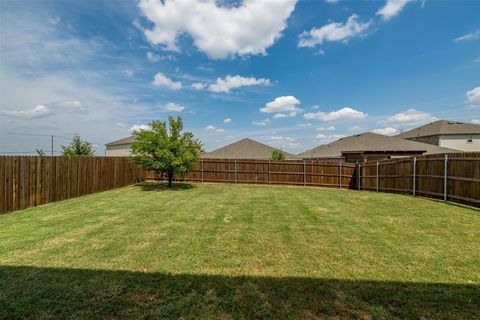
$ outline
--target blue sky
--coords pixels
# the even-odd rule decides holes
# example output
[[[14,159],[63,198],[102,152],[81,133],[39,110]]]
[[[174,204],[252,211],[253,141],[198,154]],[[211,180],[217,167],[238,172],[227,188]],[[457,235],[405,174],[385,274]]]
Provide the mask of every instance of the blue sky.
[[[76,132],[93,143],[98,154],[103,154],[105,143],[128,136],[133,129],[144,127],[152,120],[179,115],[184,118],[185,127],[199,137],[208,151],[246,136],[297,153],[344,136],[369,131],[392,135],[439,118],[480,124],[480,1],[410,1],[406,0],[364,1],[301,1],[289,0],[267,1],[199,1],[195,0],[163,1],[137,1],[5,1],[1,2],[0,41],[0,152],[34,152],[36,148],[50,149],[50,135],[55,135],[55,150]]]

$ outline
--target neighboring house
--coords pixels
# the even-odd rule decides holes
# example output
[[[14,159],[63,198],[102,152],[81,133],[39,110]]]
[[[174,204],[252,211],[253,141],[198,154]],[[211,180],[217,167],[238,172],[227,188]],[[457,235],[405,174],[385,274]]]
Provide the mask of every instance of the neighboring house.
[[[364,162],[394,158],[426,154],[455,152],[455,150],[409,140],[367,132],[362,134],[345,137],[328,144],[322,145],[298,155],[303,159],[330,160],[352,162]]]
[[[480,151],[480,125],[444,120],[439,120],[423,126],[409,130],[398,135],[395,137],[416,141],[422,142],[438,146],[464,151]]]
[[[204,158],[231,159],[270,159],[271,155],[274,150],[278,150],[283,152],[287,159],[299,159],[299,157],[295,155],[261,143],[250,139],[246,138],[212,151],[213,152],[202,153],[201,157]],[[131,156],[130,147],[135,137],[131,136],[106,144],[105,156]]]
[[[269,146],[248,138],[243,139],[215,150],[211,152],[208,152],[202,155],[202,158],[223,159],[261,159],[266,160],[270,159],[273,151],[279,149]],[[299,159],[299,157],[293,154],[288,153],[281,150],[285,155],[287,160]]]
[[[106,145],[105,156],[129,156],[131,155],[130,151],[130,147],[133,141],[134,137],[130,136],[116,141],[111,142],[107,144]]]

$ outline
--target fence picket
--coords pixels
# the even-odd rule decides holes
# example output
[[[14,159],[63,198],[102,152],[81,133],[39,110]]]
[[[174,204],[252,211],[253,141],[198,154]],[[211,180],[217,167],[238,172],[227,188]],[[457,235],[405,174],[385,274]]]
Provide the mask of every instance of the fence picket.
[[[292,161],[204,159],[195,166],[192,172],[178,178],[188,181],[291,185],[318,186],[410,194],[447,200],[480,207],[480,153],[459,153],[446,155],[431,155],[383,161],[358,165],[343,163],[304,161]],[[140,169],[128,157],[91,157],[81,158],[0,156],[0,213],[12,211],[132,184],[148,179],[160,179],[154,173]]]
[[[132,184],[142,181],[144,177],[144,171],[138,168],[127,158],[116,158],[92,157],[78,158],[50,157],[0,156],[0,213],[4,213],[22,209],[42,204],[61,200]],[[113,173],[117,171],[131,173],[121,179]],[[92,185],[92,181],[98,182]]]

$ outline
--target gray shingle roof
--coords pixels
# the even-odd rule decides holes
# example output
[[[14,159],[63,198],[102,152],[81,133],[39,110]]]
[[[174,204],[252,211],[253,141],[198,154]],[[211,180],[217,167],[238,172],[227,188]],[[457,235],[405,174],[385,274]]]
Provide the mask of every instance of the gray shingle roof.
[[[423,126],[415,128],[405,132],[401,133],[395,137],[397,137],[405,139],[409,139],[417,137],[422,137],[439,135],[454,134],[480,134],[480,125],[470,123],[466,123],[451,121],[443,120],[439,120]]]
[[[202,158],[230,159],[270,159],[273,150],[281,150],[264,144],[248,138],[246,138],[238,141],[202,155]],[[287,159],[299,159],[299,157],[293,154],[282,151],[285,155]]]
[[[114,141],[106,144],[106,146],[122,145],[127,144],[131,144],[133,142],[134,138],[133,136],[131,136],[118,140]]]
[[[433,153],[440,153],[455,152],[456,150],[441,147],[424,143],[393,137],[368,132],[362,134],[345,137],[328,144],[318,146],[299,155],[302,158],[342,158],[342,152],[393,152],[409,152],[416,153],[420,152]]]

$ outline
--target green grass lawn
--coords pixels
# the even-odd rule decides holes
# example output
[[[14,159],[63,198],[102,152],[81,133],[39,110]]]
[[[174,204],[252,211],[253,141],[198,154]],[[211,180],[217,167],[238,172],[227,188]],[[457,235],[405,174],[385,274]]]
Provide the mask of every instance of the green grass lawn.
[[[162,186],[147,185],[127,187],[15,212],[0,217],[0,318],[71,319],[176,318],[308,318],[480,318],[480,211],[419,198],[379,193],[316,188],[209,184],[186,184],[169,191]]]

